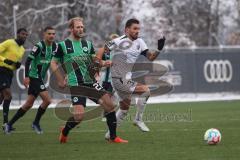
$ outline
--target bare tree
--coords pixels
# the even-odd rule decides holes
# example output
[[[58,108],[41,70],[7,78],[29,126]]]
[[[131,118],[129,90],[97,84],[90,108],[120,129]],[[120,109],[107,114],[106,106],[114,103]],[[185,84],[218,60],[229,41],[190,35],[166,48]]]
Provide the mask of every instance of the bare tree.
[[[42,28],[49,25],[57,28],[57,39],[60,40],[68,36],[67,23],[69,18],[77,16],[83,17],[85,21],[86,31],[88,38],[92,40],[96,46],[101,45],[110,33],[114,33],[123,34],[123,30],[124,24],[128,18],[133,17],[140,19],[142,27],[142,35],[151,47],[155,47],[158,38],[163,34],[167,36],[167,46],[172,47],[209,46],[233,44],[228,40],[236,31],[236,36],[240,25],[240,0],[157,0],[140,0],[136,1],[126,0],[66,0],[45,0],[44,3],[40,1],[24,0],[2,0],[0,4],[0,28],[1,32],[0,37],[0,41],[14,36],[14,21],[16,21],[17,27],[27,27],[30,35],[26,44],[27,48],[31,48],[34,43],[42,36]],[[17,16],[13,17],[13,6],[19,6],[15,10]]]

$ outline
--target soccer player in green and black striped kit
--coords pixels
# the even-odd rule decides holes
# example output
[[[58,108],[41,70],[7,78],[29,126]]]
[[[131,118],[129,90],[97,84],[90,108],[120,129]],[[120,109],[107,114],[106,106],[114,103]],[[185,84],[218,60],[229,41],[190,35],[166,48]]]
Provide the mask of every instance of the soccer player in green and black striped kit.
[[[101,76],[102,84],[103,88],[108,91],[111,92],[113,92],[113,88],[111,84],[112,79],[111,78],[111,74],[110,69],[112,58],[112,53],[111,55],[109,51],[108,53],[106,53],[102,55],[102,60],[106,61],[104,62],[104,66],[106,66],[105,70],[103,70],[105,71],[101,73],[103,74],[99,76]],[[109,37],[109,39],[110,41],[114,39],[120,37],[116,34],[111,34]],[[101,57],[97,57],[100,58],[101,58]]]
[[[12,131],[12,127],[15,122],[20,118],[32,107],[34,102],[39,95],[42,99],[42,102],[38,109],[35,119],[32,124],[32,129],[34,129],[37,134],[42,134],[43,132],[40,126],[40,120],[42,116],[51,102],[51,99],[46,88],[46,87],[43,82],[50,65],[51,60],[57,49],[57,44],[54,42],[55,38],[55,29],[49,26],[44,29],[44,39],[36,44],[33,48],[26,61],[25,66],[25,75],[24,84],[28,89],[28,96],[26,101],[23,105],[16,113],[10,121],[9,121],[5,127],[5,133],[8,134]]]
[[[103,60],[103,69],[101,73],[99,78],[101,79],[101,83],[104,89],[109,92],[112,93],[113,98],[112,96],[113,101],[116,101],[117,99],[116,95],[114,95],[115,91],[114,93],[113,88],[111,82],[112,81],[110,67],[112,64],[112,53],[111,55],[109,51],[108,53],[106,53],[102,55],[97,55],[98,58]],[[108,39],[110,41],[118,37],[120,37],[116,34],[111,34]],[[102,121],[106,121],[106,117],[105,119],[104,113],[103,116]]]
[[[64,128],[62,128],[59,138],[60,143],[66,143],[69,132],[77,125],[83,120],[84,113],[86,105],[86,98],[89,98],[95,102],[100,104],[104,109],[106,113],[107,124],[110,131],[110,142],[117,143],[127,143],[128,141],[122,139],[116,135],[116,117],[114,109],[114,105],[109,95],[103,88],[95,79],[95,75],[96,75],[100,66],[100,60],[95,60],[95,52],[93,46],[91,42],[83,39],[84,30],[83,19],[79,17],[77,17],[69,20],[70,37],[59,43],[57,52],[51,64],[52,70],[56,77],[58,81],[58,85],[63,88],[67,85],[70,89],[72,102],[73,106],[73,116],[68,119],[66,123]],[[63,80],[63,76],[59,70],[58,71],[59,64],[62,64],[67,78],[67,84],[65,84]]]

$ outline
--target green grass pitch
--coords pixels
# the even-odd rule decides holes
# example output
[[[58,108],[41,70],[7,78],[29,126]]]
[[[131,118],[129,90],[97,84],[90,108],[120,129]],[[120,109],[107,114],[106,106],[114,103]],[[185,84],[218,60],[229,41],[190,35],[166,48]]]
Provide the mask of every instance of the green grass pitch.
[[[104,140],[104,136],[106,128],[105,122],[101,122],[101,118],[84,122],[70,133],[68,144],[62,144],[58,143],[59,127],[65,123],[56,118],[53,113],[53,109],[49,109],[44,116],[41,123],[44,130],[44,135],[38,135],[29,128],[37,110],[31,110],[21,119],[14,125],[16,131],[9,135],[0,134],[0,159],[3,160],[109,160],[117,160],[121,159],[134,160],[154,160],[158,159],[167,160],[239,160],[240,154],[240,101],[223,101],[219,102],[178,103],[166,104],[156,104],[147,106],[144,118],[151,131],[147,133],[140,132],[138,128],[132,125],[132,120],[136,109],[132,108],[129,115],[126,120],[118,130],[118,134],[123,138],[129,140],[129,144],[109,144]],[[209,146],[203,140],[204,133],[207,129],[215,127],[219,129],[222,135],[222,139],[221,143],[215,146]],[[10,118],[16,111],[16,110],[10,111]],[[2,118],[2,110],[0,115]]]

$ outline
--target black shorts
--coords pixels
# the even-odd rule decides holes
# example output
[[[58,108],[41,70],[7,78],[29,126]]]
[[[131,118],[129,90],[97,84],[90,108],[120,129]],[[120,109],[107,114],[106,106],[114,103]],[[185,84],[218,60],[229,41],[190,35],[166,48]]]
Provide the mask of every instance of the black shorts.
[[[28,95],[33,95],[34,97],[38,97],[39,93],[47,90],[46,89],[46,88],[42,80],[37,78],[33,78],[29,77],[30,78],[30,82],[28,91]]]
[[[104,95],[107,93],[104,89],[100,84],[96,82],[97,83],[89,84],[82,84],[78,86],[74,86],[70,87],[71,96],[72,104],[75,105],[84,105],[82,106],[86,107],[86,99],[88,98],[93,101],[97,104],[98,104],[98,100]]]
[[[9,88],[11,87],[13,75],[13,71],[9,69],[4,67],[0,67],[0,91],[4,89]]]
[[[113,88],[111,82],[107,82],[103,81],[102,84],[103,88],[107,91],[112,93],[113,92]]]

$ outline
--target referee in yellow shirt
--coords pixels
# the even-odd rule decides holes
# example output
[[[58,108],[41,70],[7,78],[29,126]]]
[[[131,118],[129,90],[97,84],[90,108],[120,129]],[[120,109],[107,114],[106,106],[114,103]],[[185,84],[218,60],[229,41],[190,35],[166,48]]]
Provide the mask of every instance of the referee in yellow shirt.
[[[25,28],[21,28],[17,30],[17,38],[15,39],[10,39],[3,41],[5,42],[0,43],[0,92],[1,96],[3,99],[3,124],[6,124],[8,121],[8,117],[9,107],[11,102],[12,96],[10,88],[12,81],[13,75],[13,71],[17,69],[21,66],[20,62],[24,54],[25,50],[23,46],[25,42],[28,35],[27,31]]]

